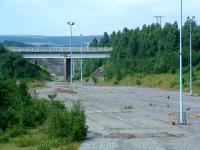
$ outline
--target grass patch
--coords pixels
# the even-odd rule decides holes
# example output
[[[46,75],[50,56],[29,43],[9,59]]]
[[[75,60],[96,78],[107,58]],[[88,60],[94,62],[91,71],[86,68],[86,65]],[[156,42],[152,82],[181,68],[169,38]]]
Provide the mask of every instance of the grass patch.
[[[27,150],[53,150],[78,150],[80,146],[81,143],[79,142],[69,142],[64,139],[55,139],[51,138],[46,134],[41,131],[40,127],[36,128],[38,129],[30,129],[28,133],[26,135],[22,135],[18,137],[14,138],[10,138],[8,142],[6,143],[0,144],[0,149],[5,150],[22,150],[20,149]]]
[[[43,87],[46,86],[47,82],[48,81],[42,80],[33,80],[32,78],[32,80],[28,82],[28,87],[31,88]]]
[[[179,71],[174,74],[170,73],[154,74],[140,74],[128,75],[124,78],[121,80],[117,82],[118,85],[131,86],[138,86],[147,87],[164,89],[169,90],[179,90]],[[195,94],[200,94],[200,67],[196,66],[197,67],[193,67],[193,90]],[[184,68],[183,81],[184,88],[184,92],[189,92],[189,80],[190,76],[189,75],[189,71],[188,67],[186,68]],[[114,76],[113,78],[105,82],[104,80],[104,83],[111,85],[117,84],[116,83],[116,78]]]

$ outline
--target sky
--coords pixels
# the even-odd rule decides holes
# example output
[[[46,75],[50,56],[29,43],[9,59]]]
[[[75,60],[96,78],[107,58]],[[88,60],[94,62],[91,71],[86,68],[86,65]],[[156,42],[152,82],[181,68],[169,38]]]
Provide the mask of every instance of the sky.
[[[169,22],[173,23],[174,21],[178,21],[180,23],[180,0],[0,0],[0,35],[35,35],[58,36],[66,36],[70,34],[70,29],[66,22],[70,20],[75,22],[75,25],[73,27],[73,35],[77,36],[81,34],[86,35],[101,35],[105,32],[111,33],[112,31],[116,31],[121,30],[125,27],[132,29],[139,27],[145,24],[151,24],[156,22],[155,16],[164,16],[162,24]],[[200,0],[183,0],[183,20],[185,21],[187,16],[196,16],[196,22],[200,25]]]

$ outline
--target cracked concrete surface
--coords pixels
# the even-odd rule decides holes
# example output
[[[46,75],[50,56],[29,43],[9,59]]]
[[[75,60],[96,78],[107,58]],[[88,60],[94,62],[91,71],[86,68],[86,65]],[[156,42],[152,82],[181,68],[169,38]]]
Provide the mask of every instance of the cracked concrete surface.
[[[69,92],[58,93],[58,99],[62,100],[68,107],[75,101],[79,99],[85,108],[87,117],[87,123],[89,127],[89,130],[87,138],[81,145],[80,150],[200,150],[200,117],[197,116],[200,114],[200,97],[196,96],[191,97],[185,94],[184,97],[184,108],[187,114],[187,125],[183,126],[175,125],[171,125],[174,120],[177,124],[179,107],[179,92],[167,91],[149,88],[113,86],[88,86],[79,84],[75,84],[74,86],[76,94]],[[45,87],[37,90],[41,97],[45,97],[57,88],[67,89],[69,86],[62,82],[51,82]]]

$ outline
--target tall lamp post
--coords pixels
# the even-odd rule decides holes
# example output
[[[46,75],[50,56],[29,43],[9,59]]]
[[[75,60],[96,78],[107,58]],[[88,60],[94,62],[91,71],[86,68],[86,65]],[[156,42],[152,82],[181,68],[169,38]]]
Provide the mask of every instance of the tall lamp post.
[[[70,33],[71,31],[70,40],[70,88],[72,88],[72,81],[73,83],[72,78],[72,26],[76,24],[75,23],[70,21],[66,23],[70,26]]]
[[[81,82],[83,82],[83,64],[82,57],[83,45],[82,36],[84,35],[80,34],[81,40],[81,65],[80,63],[81,67],[80,65],[81,69]]]
[[[192,84],[192,23],[195,17],[194,16],[191,18],[189,18],[190,24],[190,95],[192,96],[193,95]]]
[[[179,124],[182,125],[186,123],[186,115],[183,111],[183,76],[182,72],[183,74],[182,69],[183,69],[182,66],[182,0],[181,1],[181,14],[180,18],[181,16],[180,21],[181,21],[180,24],[180,102],[179,106],[180,104],[179,108],[180,106],[179,111],[180,109],[179,116]]]

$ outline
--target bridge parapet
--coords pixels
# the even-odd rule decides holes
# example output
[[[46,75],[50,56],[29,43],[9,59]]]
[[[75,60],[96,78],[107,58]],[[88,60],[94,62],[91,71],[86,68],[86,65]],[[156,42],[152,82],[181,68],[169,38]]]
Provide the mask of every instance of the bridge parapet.
[[[27,53],[31,52],[29,53],[59,53],[70,52],[70,47],[8,47],[9,50],[13,52]],[[72,47],[72,52],[82,52],[80,51],[85,52],[111,52],[112,50],[112,48],[110,47],[82,47],[84,48],[76,47]]]

